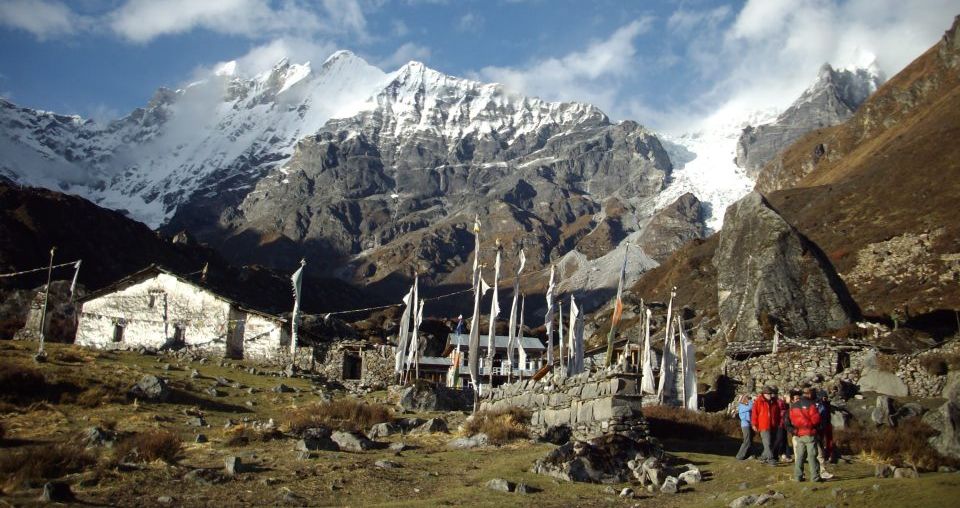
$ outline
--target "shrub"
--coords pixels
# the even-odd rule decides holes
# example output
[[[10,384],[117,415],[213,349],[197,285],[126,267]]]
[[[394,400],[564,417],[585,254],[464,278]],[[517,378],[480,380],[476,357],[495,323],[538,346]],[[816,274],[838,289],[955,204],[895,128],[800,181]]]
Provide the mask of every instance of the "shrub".
[[[299,433],[308,428],[323,426],[338,430],[353,431],[365,430],[377,423],[392,422],[394,418],[392,410],[386,406],[378,404],[371,404],[352,399],[344,398],[315,404],[294,410],[287,418],[285,423],[289,431]]]
[[[738,439],[742,439],[739,420],[727,416],[725,412],[718,413],[696,412],[682,408],[666,406],[648,406],[643,408],[643,413],[648,422],[650,433],[659,438],[695,439],[699,440],[705,437],[730,437]]]
[[[68,474],[79,472],[96,463],[96,457],[86,450],[82,445],[76,444],[59,443],[39,446],[22,449],[0,455],[0,476],[6,477],[5,490],[10,491],[19,488],[26,483],[41,480],[58,478]]]
[[[923,470],[935,470],[942,465],[956,466],[958,461],[940,455],[928,441],[937,432],[917,418],[911,418],[900,422],[895,428],[885,426],[878,428],[867,428],[855,423],[846,429],[835,430],[835,440],[838,446],[853,454],[859,454],[896,465],[911,465]]]
[[[497,445],[501,445],[516,439],[524,439],[529,437],[528,427],[531,415],[527,410],[516,407],[510,407],[504,409],[479,411],[464,423],[463,430],[469,435],[480,433],[486,434],[490,443]]]
[[[180,456],[183,446],[182,441],[178,435],[163,429],[155,429],[131,435],[121,440],[115,447],[115,462],[149,462],[160,459],[169,463],[175,462]]]

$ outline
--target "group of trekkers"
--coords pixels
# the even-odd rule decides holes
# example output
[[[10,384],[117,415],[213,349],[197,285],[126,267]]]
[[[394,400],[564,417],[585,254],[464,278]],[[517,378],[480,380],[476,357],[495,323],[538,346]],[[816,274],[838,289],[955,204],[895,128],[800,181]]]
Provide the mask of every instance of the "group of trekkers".
[[[804,461],[809,464],[811,482],[819,482],[834,477],[826,469],[826,464],[834,458],[833,430],[830,415],[831,410],[828,394],[824,391],[818,391],[810,387],[790,390],[787,401],[780,397],[777,388],[767,386],[752,401],[747,393],[741,396],[737,408],[743,436],[743,441],[736,458],[745,461],[750,455],[754,433],[759,433],[763,448],[758,460],[770,465],[776,465],[782,462],[794,461],[793,480],[804,481]]]

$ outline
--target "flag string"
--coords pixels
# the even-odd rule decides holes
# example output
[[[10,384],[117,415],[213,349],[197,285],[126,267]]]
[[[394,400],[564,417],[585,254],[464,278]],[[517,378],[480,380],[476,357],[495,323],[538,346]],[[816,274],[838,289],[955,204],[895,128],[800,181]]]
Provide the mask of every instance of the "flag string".
[[[51,267],[44,267],[28,270],[3,274],[0,274],[0,278],[4,278],[17,276],[31,273],[45,271],[45,270],[59,268],[67,266],[75,266],[78,260],[75,260],[70,262],[54,265]]]

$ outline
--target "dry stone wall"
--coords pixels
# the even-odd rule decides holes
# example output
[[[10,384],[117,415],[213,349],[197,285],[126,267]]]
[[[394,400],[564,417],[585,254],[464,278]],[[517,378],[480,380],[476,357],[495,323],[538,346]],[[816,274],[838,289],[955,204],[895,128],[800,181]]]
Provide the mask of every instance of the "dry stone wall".
[[[870,349],[852,350],[824,347],[814,347],[758,356],[741,361],[727,360],[725,367],[726,375],[741,384],[744,390],[754,392],[767,385],[790,389],[807,383],[819,385],[837,380],[860,386],[863,377],[872,371],[887,372],[905,385],[909,396],[923,398],[940,397],[946,381],[946,372],[940,373],[931,372],[926,366],[931,358],[960,354],[960,340],[953,340],[940,347],[914,354],[885,355],[892,358],[894,367],[888,362],[878,361],[878,353]]]
[[[569,377],[550,375],[539,381],[524,380],[502,386],[494,389],[490,397],[481,402],[481,410],[502,409],[514,406],[531,410],[531,425],[533,433],[540,435],[551,427],[565,425],[569,426],[575,439],[588,439],[609,433],[630,433],[641,438],[647,436],[647,427],[641,411],[642,398],[638,390],[638,378],[634,375],[601,371],[596,373],[584,373]]]

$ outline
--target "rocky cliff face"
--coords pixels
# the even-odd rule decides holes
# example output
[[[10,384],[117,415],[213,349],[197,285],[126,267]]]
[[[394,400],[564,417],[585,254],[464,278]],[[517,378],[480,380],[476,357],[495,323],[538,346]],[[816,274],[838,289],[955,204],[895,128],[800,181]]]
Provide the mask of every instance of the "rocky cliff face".
[[[838,329],[850,323],[856,312],[843,284],[816,246],[806,240],[772,209],[759,193],[753,192],[728,208],[713,261],[717,274],[717,295],[721,332],[728,342],[754,341],[772,337],[774,326],[789,337],[806,337],[825,331]]]
[[[608,228],[604,253],[638,227],[638,218],[648,217],[672,167],[656,136],[633,122],[612,123],[594,107],[573,103],[549,103],[508,93],[500,87],[445,76],[414,62],[402,68],[372,101],[377,106],[350,118],[333,120],[314,135],[300,142],[291,160],[259,182],[234,212],[219,216],[225,251],[267,262],[306,250],[314,266],[339,267],[339,275],[366,284],[386,283],[394,276],[408,278],[414,269],[425,272],[428,283],[462,283],[469,279],[457,269],[465,264],[474,246],[471,230],[474,216],[479,214],[488,247],[497,237],[509,254],[524,246],[532,270],[575,248],[587,238],[596,249],[594,230]],[[614,197],[627,220],[606,220],[604,201]],[[253,243],[265,248],[255,250],[229,247]],[[482,261],[492,263],[492,248]],[[506,260],[505,270],[511,270],[513,260]]]
[[[762,168],[768,163],[775,160],[778,154],[808,132],[840,123],[849,118],[870,94],[874,92],[884,80],[875,68],[849,70],[832,68],[829,64],[824,64],[821,68],[816,82],[809,88],[786,110],[770,123],[745,128],[737,143],[736,152],[736,162],[751,178],[756,179]]]

